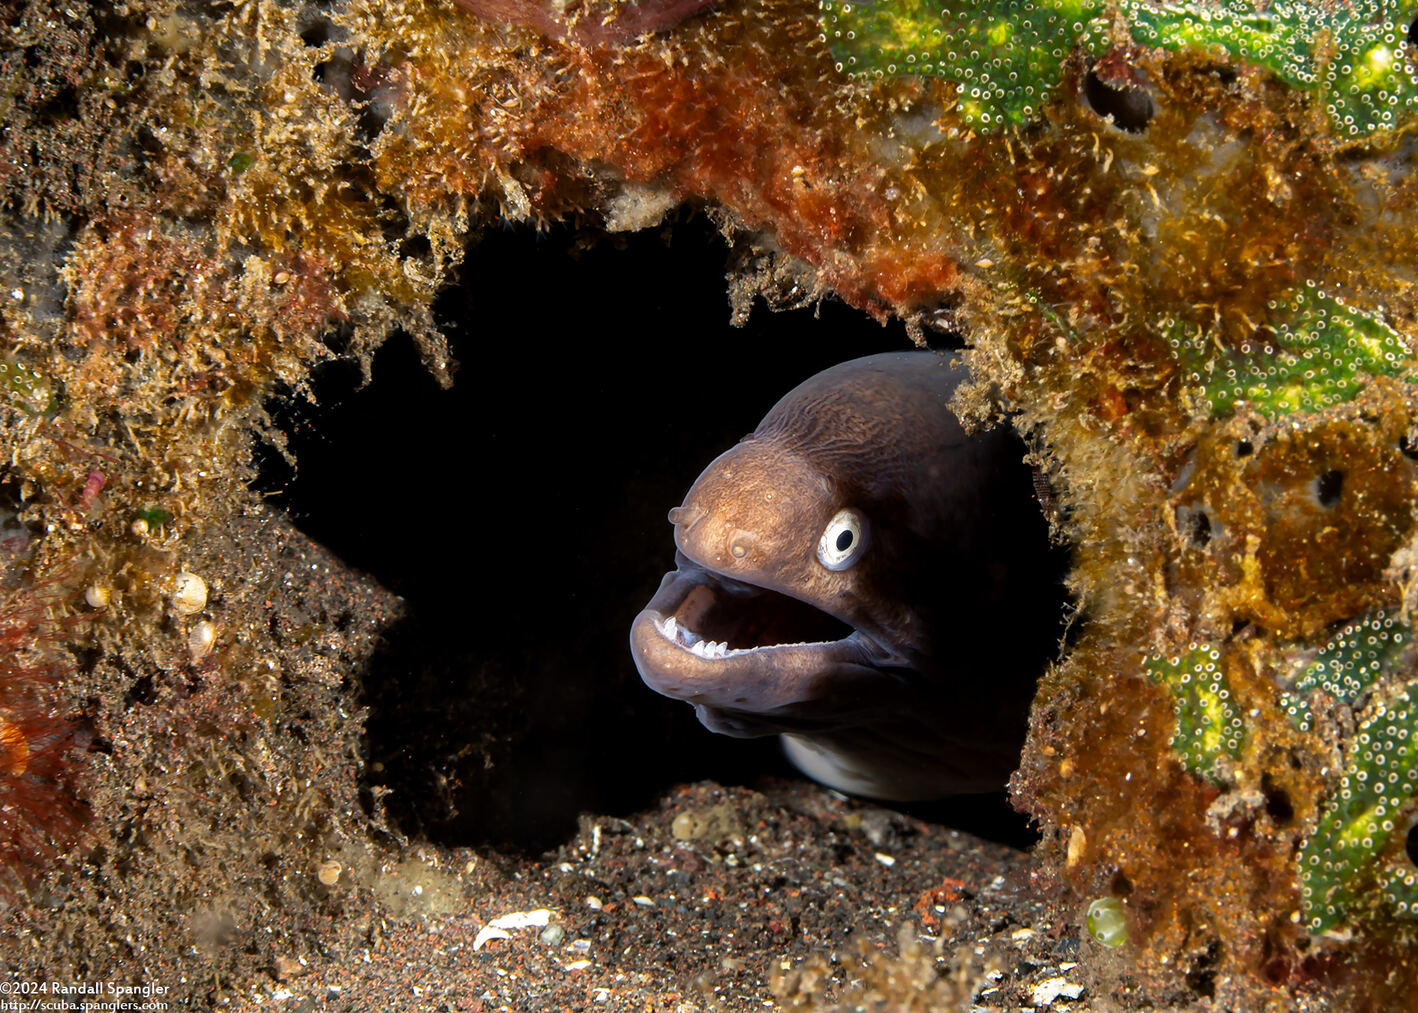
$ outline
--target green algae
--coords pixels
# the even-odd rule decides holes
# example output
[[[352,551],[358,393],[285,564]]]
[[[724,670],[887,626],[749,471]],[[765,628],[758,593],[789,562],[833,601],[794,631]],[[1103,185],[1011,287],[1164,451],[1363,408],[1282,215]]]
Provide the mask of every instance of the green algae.
[[[57,410],[58,404],[52,385],[41,373],[24,365],[12,356],[0,355],[0,402],[6,403],[32,416],[48,415]]]
[[[1230,685],[1220,665],[1221,651],[1213,645],[1192,643],[1184,654],[1168,658],[1154,657],[1145,662],[1149,675],[1168,689],[1172,696],[1177,725],[1170,745],[1187,770],[1218,781],[1223,779],[1223,758],[1234,760],[1240,756],[1246,734],[1241,715],[1233,700]]]
[[[1325,693],[1341,704],[1353,706],[1410,640],[1410,630],[1382,611],[1377,611],[1345,626],[1335,637],[1318,649],[1313,658],[1300,672],[1292,688],[1281,693],[1281,701],[1291,722],[1301,731],[1310,731],[1315,724],[1310,699],[1316,691]]]
[[[1282,0],[1265,6],[1232,0],[1214,6],[1198,3],[1170,4],[1133,0],[1110,4],[1091,0],[1047,0],[1026,4],[1002,0],[881,0],[856,4],[847,0],[820,0],[822,33],[841,71],[857,74],[924,74],[947,78],[960,88],[960,112],[971,125],[988,128],[1034,120],[1060,81],[1065,61],[1075,46],[1096,57],[1120,42],[1112,15],[1116,11],[1131,43],[1173,51],[1189,50],[1261,67],[1292,88],[1311,93],[1324,110],[1336,136],[1353,139],[1407,125],[1418,110],[1418,88],[1408,34],[1414,5],[1390,0],[1360,0],[1346,5]]]
[[[1229,414],[1244,402],[1270,420],[1294,413],[1313,413],[1352,400],[1369,376],[1408,377],[1413,367],[1412,351],[1403,335],[1374,314],[1365,313],[1310,283],[1299,288],[1288,300],[1270,302],[1271,320],[1235,349],[1218,349],[1203,331],[1167,320],[1162,327],[1187,372],[1186,377],[1196,399],[1205,404],[1214,418]]]
[[[1390,914],[1409,917],[1417,916],[1418,882],[1411,870],[1389,865],[1381,860],[1397,826],[1396,818],[1418,791],[1418,684],[1410,683],[1390,699],[1379,703],[1372,714],[1360,726],[1347,753],[1344,774],[1315,827],[1300,849],[1298,868],[1306,928],[1313,934],[1326,933],[1352,921],[1373,899],[1374,893],[1386,903]]]

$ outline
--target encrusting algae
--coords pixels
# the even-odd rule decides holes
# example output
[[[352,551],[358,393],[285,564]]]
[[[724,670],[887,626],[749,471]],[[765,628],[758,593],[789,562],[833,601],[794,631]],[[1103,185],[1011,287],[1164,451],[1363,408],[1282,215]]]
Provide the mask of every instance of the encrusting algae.
[[[269,395],[304,389],[314,365],[340,354],[364,360],[396,326],[413,335],[440,377],[449,365],[428,304],[455,274],[466,242],[485,228],[571,219],[611,229],[644,228],[678,205],[706,209],[755,270],[731,280],[737,312],[834,296],[916,335],[958,335],[977,379],[957,406],[976,423],[1007,415],[1031,441],[1052,487],[1054,530],[1076,548],[1071,584],[1083,616],[1075,643],[1043,679],[1013,797],[1046,831],[1037,860],[1058,875],[1060,910],[1109,900],[1109,937],[1147,995],[1259,1008],[1317,994],[1357,1008],[1411,1008],[1418,965],[1418,872],[1414,845],[1418,676],[1412,648],[1418,319],[1417,9],[1402,3],[1047,3],[725,0],[710,10],[664,3],[482,4],[356,0],[329,8],[263,0],[205,7],[141,0],[100,15],[20,3],[6,12],[4,224],[0,232],[0,418],[5,484],[36,542],[12,579],[36,595],[64,573],[73,591],[56,610],[79,611],[86,587],[105,589],[80,639],[100,658],[114,643],[235,674],[240,636],[205,613],[175,618],[164,605],[198,535],[229,523],[248,505],[249,448]],[[244,717],[211,723],[242,741],[241,767],[259,771],[264,683],[247,675]],[[231,759],[212,743],[213,782]]]

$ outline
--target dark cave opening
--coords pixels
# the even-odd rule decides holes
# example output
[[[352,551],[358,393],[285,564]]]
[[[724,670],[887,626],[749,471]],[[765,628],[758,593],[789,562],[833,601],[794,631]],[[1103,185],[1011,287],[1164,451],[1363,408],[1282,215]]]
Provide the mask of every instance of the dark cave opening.
[[[838,302],[778,314],[759,308],[744,328],[730,327],[723,242],[701,218],[658,231],[585,243],[571,228],[496,232],[470,250],[459,286],[443,294],[434,309],[460,363],[452,391],[440,390],[406,338],[394,338],[375,356],[372,383],[362,388],[354,365],[334,363],[317,374],[317,405],[292,400],[274,407],[276,426],[287,434],[296,469],[263,448],[259,488],[307,534],[406,599],[407,615],[389,634],[364,679],[370,783],[403,832],[441,842],[543,850],[569,838],[582,811],[624,815],[645,807],[674,785],[704,779],[749,786],[764,777],[797,777],[773,739],[737,740],[708,733],[685,704],[660,697],[642,685],[628,653],[628,626],[674,563],[667,512],[714,457],[749,432],[777,399],[805,377],[850,357],[910,347],[903,327],[881,326]],[[915,807],[918,814],[997,840],[1025,847],[1035,836],[1001,793]],[[1061,580],[1060,559],[1040,561],[1046,579]]]

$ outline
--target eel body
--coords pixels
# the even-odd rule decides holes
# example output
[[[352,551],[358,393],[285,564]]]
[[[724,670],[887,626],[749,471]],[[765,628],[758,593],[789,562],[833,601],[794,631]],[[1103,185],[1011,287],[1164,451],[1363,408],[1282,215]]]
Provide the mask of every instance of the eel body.
[[[674,526],[676,567],[632,624],[630,640],[636,667],[651,689],[691,703],[708,729],[739,737],[781,734],[789,757],[805,773],[835,789],[898,802],[1000,788],[1017,763],[1035,681],[1057,645],[1061,593],[1045,562],[1051,553],[1019,439],[1002,428],[968,436],[947,403],[967,372],[957,359],[923,351],[878,355],[843,363],[808,379],[777,402],[755,431],[710,464],[668,518]]]

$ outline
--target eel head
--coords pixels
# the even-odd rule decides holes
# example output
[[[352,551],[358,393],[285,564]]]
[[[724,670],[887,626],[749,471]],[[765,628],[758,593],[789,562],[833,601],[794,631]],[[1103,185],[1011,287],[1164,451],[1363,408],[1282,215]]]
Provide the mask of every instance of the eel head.
[[[645,681],[660,693],[693,703],[706,727],[729,735],[754,736],[785,732],[811,733],[858,724],[878,706],[890,706],[879,690],[885,672],[911,665],[909,633],[920,624],[909,612],[873,594],[871,556],[886,546],[873,530],[870,512],[853,503],[852,492],[776,441],[750,437],[713,461],[668,518],[674,525],[677,565],[632,625],[631,644],[635,663]]]

